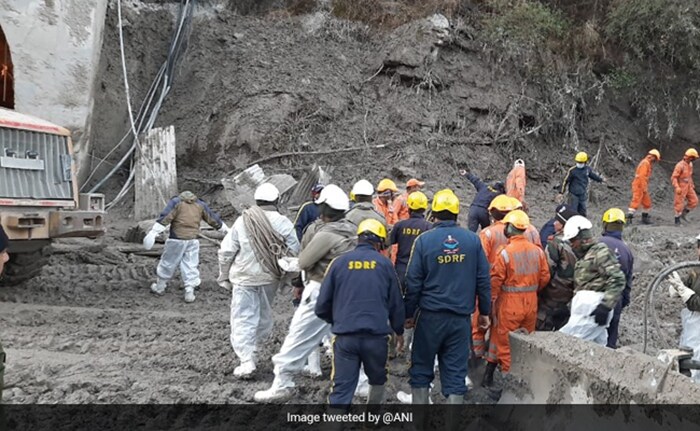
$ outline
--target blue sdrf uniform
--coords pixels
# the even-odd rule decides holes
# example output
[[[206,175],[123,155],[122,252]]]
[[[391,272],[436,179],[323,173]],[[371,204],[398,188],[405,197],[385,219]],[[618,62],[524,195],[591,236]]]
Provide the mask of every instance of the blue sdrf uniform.
[[[469,209],[468,218],[468,229],[473,232],[477,231],[480,226],[483,229],[490,225],[490,218],[488,208],[492,200],[497,196],[504,193],[504,189],[497,189],[485,183],[475,175],[470,173],[466,177],[474,186],[477,193]]]
[[[442,221],[435,224],[432,229],[419,236],[415,242],[407,270],[405,302],[407,317],[415,316],[415,327],[412,351],[412,364],[409,371],[411,388],[428,388],[434,377],[434,361],[437,354],[443,395],[464,395],[467,390],[465,383],[471,331],[470,316],[474,311],[477,296],[480,315],[490,315],[491,292],[489,264],[477,235],[459,226],[453,221]]]
[[[568,185],[569,198],[568,201],[570,209],[585,217],[587,214],[587,194],[589,182],[589,178],[597,182],[602,182],[603,178],[592,170],[591,166],[585,165],[582,167],[574,166],[569,169],[565,178],[560,192],[563,194],[566,190]]]
[[[384,385],[387,379],[386,365],[391,332],[402,336],[405,318],[403,302],[397,277],[391,261],[373,248],[370,244],[360,243],[355,249],[334,259],[329,266],[321,286],[315,309],[316,316],[331,324],[333,355],[332,387],[329,399],[330,406],[350,406],[358,382],[360,367],[362,363],[370,385]]]
[[[320,211],[317,204],[311,201],[310,201],[303,204],[301,208],[298,210],[296,218],[294,222],[297,238],[301,242],[304,231],[308,225],[318,219],[320,215]]]
[[[397,254],[395,263],[395,267],[402,290],[405,291],[405,275],[412,247],[415,240],[418,236],[432,227],[432,224],[425,219],[422,213],[411,213],[409,219],[399,221],[392,229],[390,235],[390,244],[397,244]]]
[[[610,250],[614,253],[620,263],[621,269],[625,276],[626,282],[621,298],[616,305],[614,309],[613,317],[608,327],[608,337],[607,346],[614,349],[617,348],[617,344],[620,318],[622,309],[629,305],[632,285],[634,260],[632,252],[622,239],[622,232],[618,231],[612,231],[608,232],[604,232],[599,242],[606,244]]]

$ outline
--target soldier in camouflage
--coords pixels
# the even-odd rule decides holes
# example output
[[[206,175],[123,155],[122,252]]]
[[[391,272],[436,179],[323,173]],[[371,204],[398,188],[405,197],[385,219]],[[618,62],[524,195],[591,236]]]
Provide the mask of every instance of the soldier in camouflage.
[[[536,329],[540,331],[556,331],[565,325],[569,318],[570,314],[568,305],[574,294],[574,269],[577,259],[568,242],[562,239],[564,223],[570,218],[578,214],[574,211],[566,209],[556,213],[554,224],[555,236],[546,244],[545,253],[548,261],[551,277],[549,284],[538,294],[538,311]]]
[[[575,293],[582,291],[603,292],[603,298],[590,315],[594,317],[595,323],[600,326],[607,326],[611,317],[610,313],[619,301],[626,283],[625,276],[615,255],[604,243],[598,242],[593,238],[592,223],[583,216],[574,216],[569,219],[565,225],[563,238],[569,240],[572,249],[578,259],[574,272],[574,281]]]

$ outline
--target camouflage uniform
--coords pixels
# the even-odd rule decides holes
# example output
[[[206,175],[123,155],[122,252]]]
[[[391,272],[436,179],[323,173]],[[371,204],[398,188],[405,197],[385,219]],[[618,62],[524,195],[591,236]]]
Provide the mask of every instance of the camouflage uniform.
[[[570,315],[568,305],[574,294],[574,271],[577,259],[569,244],[561,238],[562,234],[558,233],[554,238],[547,243],[545,251],[552,277],[548,285],[538,294],[538,312],[536,329],[542,331],[550,331],[557,330],[566,324]]]
[[[600,292],[604,292],[602,304],[613,310],[620,299],[626,283],[627,282],[615,255],[604,243],[597,243],[585,244],[580,251],[586,254],[576,262],[575,269],[574,280],[575,292],[586,290]]]
[[[685,285],[692,289],[695,293],[695,295],[691,296],[686,303],[686,307],[691,311],[696,312],[700,311],[700,274],[695,271],[691,271],[689,275],[683,280]]]

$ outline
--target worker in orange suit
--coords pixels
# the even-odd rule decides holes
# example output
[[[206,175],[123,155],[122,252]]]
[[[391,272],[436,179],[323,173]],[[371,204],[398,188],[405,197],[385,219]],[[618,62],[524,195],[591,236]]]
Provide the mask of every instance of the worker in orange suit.
[[[396,206],[400,206],[398,195],[398,189],[394,181],[385,177],[378,184],[376,188],[377,196],[373,201],[374,206],[377,212],[384,216],[389,233],[393,227],[399,220],[399,213]],[[382,251],[382,254],[390,258],[394,264],[396,263],[397,247],[395,244]]]
[[[521,210],[514,210],[507,214],[503,221],[508,244],[500,249],[491,270],[492,300],[496,306],[492,313],[495,319],[492,326],[487,367],[482,385],[489,386],[493,384],[493,374],[498,364],[506,374],[510,368],[511,358],[510,354],[509,333],[522,328],[530,332],[534,332],[537,318],[538,298],[537,293],[547,285],[550,279],[549,266],[545,255],[541,248],[528,241],[524,235],[527,228],[530,224],[529,217]]]
[[[694,182],[692,177],[693,173],[693,167],[692,162],[699,157],[697,150],[691,148],[685,151],[683,159],[676,164],[671,178],[675,193],[674,197],[675,225],[681,225],[681,218],[685,221],[687,221],[685,217],[689,211],[695,208],[698,203],[698,198],[695,192]]]
[[[540,235],[538,230],[533,224],[529,224],[527,229],[524,235],[528,241],[538,246],[543,249],[546,244],[542,244]],[[522,210],[527,213],[527,210],[522,202],[515,198],[511,198],[513,202],[512,205],[513,209],[518,210]]]
[[[642,224],[652,224],[649,213],[652,203],[650,195],[648,191],[648,183],[652,173],[652,165],[660,160],[661,156],[657,149],[651,149],[648,153],[640,162],[636,169],[635,176],[632,183],[632,199],[629,205],[628,212],[626,216],[627,223],[631,224],[635,213],[641,204],[643,208],[642,219]]]
[[[406,192],[398,196],[394,201],[394,208],[397,215],[398,221],[409,219],[410,217],[409,209],[407,204],[408,196],[414,192],[421,191],[425,184],[426,183],[415,178],[412,178],[407,181],[406,186]]]
[[[525,199],[526,177],[525,165],[523,159],[519,159],[515,161],[512,169],[508,175],[506,181],[506,194],[511,197],[518,199],[525,207]]]

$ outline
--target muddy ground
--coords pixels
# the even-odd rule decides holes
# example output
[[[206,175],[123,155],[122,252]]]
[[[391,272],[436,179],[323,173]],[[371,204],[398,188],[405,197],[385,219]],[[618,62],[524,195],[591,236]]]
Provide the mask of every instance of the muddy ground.
[[[466,165],[486,179],[503,178],[514,158],[523,157],[528,165],[530,212],[537,226],[544,224],[555,206],[553,188],[560,181],[576,150],[600,153],[598,168],[610,179],[608,186],[593,185],[591,215],[596,222],[610,205],[626,209],[634,165],[652,144],[631,117],[625,99],[605,98],[582,116],[577,144],[559,135],[532,134],[518,138],[532,126],[529,117],[538,110],[525,100],[542,98],[542,88],[530,88],[523,99],[520,78],[469,42],[475,34],[461,33],[461,42],[442,48],[430,69],[408,72],[423,74],[412,80],[392,71],[376,74],[397,36],[409,45],[415,42],[405,33],[373,32],[361,25],[329,19],[327,14],[246,16],[206,2],[198,10],[185,61],[157,124],[176,124],[180,189],[191,188],[225,216],[232,212],[216,183],[227,173],[278,152],[339,150],[350,147],[365,148],[345,153],[295,156],[261,162],[268,173],[296,173],[316,162],[332,169],[336,181],[345,188],[364,176],[374,182],[387,175],[401,181],[416,176],[426,180],[430,191],[452,186],[467,205],[475,193],[470,185],[456,177],[457,168]],[[259,354],[258,370],[251,381],[237,381],[231,374],[238,362],[229,344],[229,294],[215,284],[217,270],[215,247],[202,247],[202,285],[193,304],[184,304],[181,282],[172,282],[165,297],[154,297],[149,290],[157,259],[117,252],[126,229],[135,223],[128,199],[112,209],[108,235],[96,242],[65,241],[38,278],[16,287],[0,289],[0,336],[8,356],[3,403],[249,403],[255,391],[267,388],[272,380],[271,354],[277,353],[294,310],[286,291],[275,299],[275,332]],[[620,344],[641,348],[643,333],[643,291],[657,272],[667,264],[696,258],[694,242],[700,217],[679,229],[672,225],[670,169],[694,134],[692,124],[679,126],[676,141],[660,145],[665,158],[652,177],[655,226],[632,226],[625,234],[637,257],[632,304],[622,315]],[[133,100],[140,100],[165,55],[177,8],[176,2],[125,2],[125,33]],[[94,160],[104,157],[127,129],[116,32],[116,14],[113,3],[108,13],[99,87],[95,102]],[[324,357],[322,379],[299,377],[297,402],[324,403],[329,387],[330,362]],[[678,338],[680,301],[663,296],[660,312],[668,338]],[[409,391],[405,357],[391,361],[388,402],[396,402],[396,390]],[[127,173],[122,170],[104,190],[109,199],[115,195]],[[470,395],[471,402],[493,402],[480,389]],[[95,175],[99,178],[121,154],[118,150]],[[546,118],[534,118],[535,124],[546,125]],[[658,347],[658,337],[652,337],[652,347]]]

